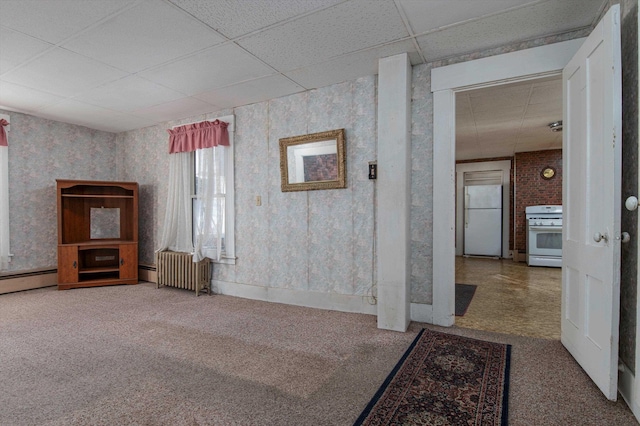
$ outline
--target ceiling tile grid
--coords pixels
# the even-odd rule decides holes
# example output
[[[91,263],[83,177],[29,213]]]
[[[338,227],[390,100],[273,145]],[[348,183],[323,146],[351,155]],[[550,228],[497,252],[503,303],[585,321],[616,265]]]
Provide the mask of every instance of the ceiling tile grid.
[[[329,7],[341,3],[345,0],[279,0],[257,1],[219,0],[169,0],[174,4],[208,25],[212,28],[230,39],[236,38],[290,19]]]
[[[273,74],[275,71],[233,43],[228,43],[223,45],[214,47],[174,62],[139,73],[139,75],[149,80],[181,92],[189,96],[195,95],[232,84]]]
[[[74,96],[81,92],[124,77],[126,73],[86,57],[61,48],[55,48],[20,67],[16,68],[2,75],[1,80],[32,88],[65,97]]]
[[[156,0],[143,2],[123,13],[118,15],[84,32],[81,37],[75,37],[62,45],[67,49],[95,59],[112,66],[133,73],[181,57],[226,41],[224,38],[205,25],[185,13],[177,12],[173,6]]]
[[[53,45],[35,38],[10,29],[5,27],[0,27],[0,75],[19,65],[29,59],[53,47]]]
[[[313,65],[340,55],[395,41],[410,36],[393,1],[351,0],[338,5],[264,31],[239,40],[238,44],[281,71],[289,71],[308,65]]]
[[[0,25],[7,27],[50,43],[56,44],[77,33],[118,12],[126,9],[135,3],[128,0],[57,0],[53,1],[31,0],[1,0],[0,5]]]
[[[249,104],[376,74],[379,58],[407,52],[412,65],[506,45],[593,26],[608,0],[173,0],[0,0],[0,107],[113,132],[117,132]],[[488,152],[511,136],[481,133],[506,131],[513,126],[519,132],[514,143],[509,138],[508,149],[521,149],[535,138],[529,132],[543,127],[545,120],[561,118],[561,85],[556,81],[542,80],[535,83],[492,88],[466,94],[466,110],[456,112],[461,140],[473,141],[469,149],[462,145],[458,152],[472,152],[482,140],[493,144]],[[559,142],[556,134],[555,139],[535,145],[555,146]]]

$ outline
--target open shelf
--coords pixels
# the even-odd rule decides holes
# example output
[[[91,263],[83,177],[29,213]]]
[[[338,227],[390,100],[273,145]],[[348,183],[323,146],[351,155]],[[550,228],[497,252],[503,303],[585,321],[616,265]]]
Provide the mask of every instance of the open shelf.
[[[134,182],[120,182],[57,180],[58,220],[58,275],[59,289],[100,285],[123,284],[137,284],[138,240],[138,184]]]

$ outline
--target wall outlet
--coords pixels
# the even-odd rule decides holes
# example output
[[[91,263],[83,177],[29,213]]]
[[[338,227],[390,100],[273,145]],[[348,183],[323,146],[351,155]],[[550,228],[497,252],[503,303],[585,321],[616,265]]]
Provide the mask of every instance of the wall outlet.
[[[262,202],[261,201],[261,196],[257,195],[256,198],[256,206],[261,206]]]

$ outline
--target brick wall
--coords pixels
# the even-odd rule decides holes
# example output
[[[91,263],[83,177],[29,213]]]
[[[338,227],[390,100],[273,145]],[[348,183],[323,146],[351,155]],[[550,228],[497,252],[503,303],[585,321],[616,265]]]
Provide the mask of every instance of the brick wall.
[[[525,207],[533,205],[562,205],[562,149],[540,151],[516,153],[515,157],[516,171],[515,179],[516,201],[515,215],[516,227],[516,250],[526,252],[526,230]],[[553,167],[556,171],[555,176],[549,180],[544,179],[541,175],[542,170],[548,166]]]

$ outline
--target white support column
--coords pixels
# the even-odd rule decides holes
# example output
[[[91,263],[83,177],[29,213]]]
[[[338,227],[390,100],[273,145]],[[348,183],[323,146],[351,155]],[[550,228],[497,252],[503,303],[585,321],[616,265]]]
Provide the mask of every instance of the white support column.
[[[377,225],[378,309],[378,328],[405,332],[410,322],[410,256],[411,144],[411,66],[407,53],[379,59],[378,96],[378,136]]]
[[[433,281],[433,324],[444,326],[450,326],[454,324],[455,300],[455,289],[453,285],[455,278],[455,130],[455,114],[449,113],[455,110],[455,93],[451,90],[442,90],[433,93],[434,111],[434,140],[446,142],[434,144],[433,153],[433,169],[434,177],[433,196]]]

